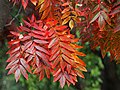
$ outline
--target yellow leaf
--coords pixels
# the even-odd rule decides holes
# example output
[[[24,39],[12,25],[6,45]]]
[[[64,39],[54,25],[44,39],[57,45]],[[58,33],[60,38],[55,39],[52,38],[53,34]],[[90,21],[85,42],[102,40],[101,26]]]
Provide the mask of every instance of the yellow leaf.
[[[71,13],[76,16],[78,16],[78,13],[74,11],[71,12]]]
[[[71,18],[72,17],[68,17],[65,19],[64,20],[62,23],[62,25],[65,25],[67,22],[68,24],[68,22]]]
[[[72,29],[74,26],[74,21],[71,19],[69,23],[69,27]]]
[[[41,5],[44,1],[45,0],[39,0],[38,5]]]

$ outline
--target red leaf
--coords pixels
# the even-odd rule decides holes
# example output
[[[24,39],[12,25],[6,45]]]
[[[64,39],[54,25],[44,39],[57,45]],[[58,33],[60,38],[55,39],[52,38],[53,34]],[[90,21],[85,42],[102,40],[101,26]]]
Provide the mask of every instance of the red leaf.
[[[59,26],[56,26],[55,29],[59,31],[63,31],[68,28],[66,27],[68,26],[63,25]]]
[[[45,70],[47,78],[50,78],[50,70],[47,68],[45,68]]]
[[[60,79],[60,78],[62,75],[62,73],[61,73],[57,76],[55,76],[53,82],[55,82]]]
[[[39,59],[37,56],[37,54],[35,57],[36,65],[39,67],[40,60]]]
[[[62,42],[60,42],[60,46],[63,47],[68,50],[74,52],[75,50],[74,51],[73,47],[66,43]]]
[[[25,32],[29,32],[32,31],[28,28],[23,26],[19,26],[18,29],[18,30],[21,29],[23,33],[24,32],[27,31]]]
[[[31,39],[31,36],[24,36],[21,40],[21,41],[25,41]]]
[[[60,40],[64,42],[70,42],[72,40],[66,36],[60,36]]]
[[[18,67],[17,63],[16,65],[12,66],[13,67],[9,70],[8,75],[14,73]]]
[[[38,51],[36,51],[36,54],[41,58],[42,58],[43,63],[48,66],[50,66],[48,61],[48,57],[44,54]]]
[[[55,46],[51,49],[51,54],[54,55],[59,49],[59,44]]]
[[[54,68],[58,65],[60,61],[59,57],[57,57],[54,61],[52,65],[52,68]]]
[[[44,40],[45,38],[46,37],[42,36],[32,33],[29,33],[29,35],[34,37],[35,38]]]
[[[26,71],[22,65],[19,65],[20,69],[21,72],[24,77],[28,80],[28,73],[27,75]]]
[[[24,50],[28,49],[32,44],[34,42],[31,40],[32,41],[28,41],[28,42],[24,44]]]
[[[28,53],[33,54],[35,52],[34,45],[33,43],[30,48],[29,46],[29,48],[25,51]]]
[[[71,71],[72,66],[69,64],[68,64],[66,69],[68,73],[68,75]]]
[[[16,47],[15,49],[11,50],[10,54],[11,53],[14,53],[20,50],[20,46]]]
[[[60,55],[60,50],[58,50],[55,54],[50,57],[50,61],[54,60],[57,56],[58,58],[59,53]]]
[[[21,54],[17,52],[17,53],[12,54],[12,56],[10,56],[6,62],[10,62],[17,59],[20,55]]]
[[[44,73],[43,69],[40,73],[39,80],[42,80],[44,77]]]
[[[73,83],[73,80],[72,80],[67,72],[65,72],[64,75],[67,80],[71,83]]]
[[[60,79],[60,84],[61,88],[63,88],[65,84],[65,80],[66,80],[63,74]]]
[[[31,73],[30,67],[26,61],[22,58],[20,58],[20,61],[21,63],[27,71]]]
[[[8,44],[12,45],[17,44],[21,41],[18,39],[17,40],[9,41]]]
[[[14,60],[9,63],[6,68],[7,69],[12,68],[10,67],[14,67],[12,66],[16,64],[19,62],[19,59],[15,60]]]
[[[57,71],[53,73],[53,76],[58,76],[60,74],[61,70],[62,69],[58,69]]]
[[[66,62],[64,60],[63,61],[61,57],[60,60],[60,66],[62,70],[63,73],[64,71],[64,70],[66,66]]]
[[[19,79],[21,74],[20,71],[19,67],[15,72],[15,77],[17,83]]]
[[[71,53],[67,50],[63,48],[61,48],[61,52],[67,56],[68,57],[72,59],[74,58],[71,57]]]
[[[20,35],[20,33],[12,31],[9,32],[14,35],[19,37]]]
[[[29,0],[22,0],[22,4],[25,10],[26,6],[27,8],[28,1]]]
[[[72,65],[74,65],[74,64],[73,60],[72,60],[63,54],[62,53],[62,58],[68,63]]]
[[[48,44],[48,42],[44,40],[38,40],[37,39],[33,40],[35,43],[42,44]]]
[[[39,30],[40,31],[36,30],[31,31],[36,34],[44,36],[45,34],[45,33]]]
[[[59,39],[57,37],[53,39],[52,39],[48,46],[48,48],[50,48],[57,44]]]
[[[49,55],[51,54],[44,48],[40,46],[35,46],[36,50],[37,48],[38,50],[43,52]]]
[[[26,25],[29,27],[31,27],[31,24],[24,20],[23,21],[25,24]]]

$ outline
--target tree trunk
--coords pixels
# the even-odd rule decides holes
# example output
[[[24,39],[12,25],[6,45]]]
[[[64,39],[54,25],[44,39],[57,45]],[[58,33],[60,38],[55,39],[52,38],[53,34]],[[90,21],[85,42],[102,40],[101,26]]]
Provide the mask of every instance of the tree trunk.
[[[9,6],[8,1],[4,0],[0,0],[0,33],[3,32],[4,25],[6,24],[7,19],[9,15]]]
[[[101,52],[102,51],[98,50],[99,51],[96,50],[92,51],[92,52],[100,57],[104,66],[104,69],[102,71],[101,77],[103,81],[102,85],[101,86],[101,90],[120,90],[120,79],[117,77],[119,77],[116,72],[117,70],[117,66],[116,68],[117,64],[114,62],[110,62],[110,57],[109,57],[106,55],[103,59],[101,53]]]
[[[4,34],[4,27],[8,18],[10,9],[9,8],[9,4],[7,0],[0,0],[0,46],[1,48],[4,40],[3,36],[4,36],[3,32]]]
[[[115,62],[110,62],[109,59],[110,61],[109,57],[104,57],[106,58],[102,59],[102,61],[104,65],[104,70],[102,72],[102,78],[103,82],[101,88],[101,90],[120,90],[120,81],[116,72],[117,71],[116,64]]]

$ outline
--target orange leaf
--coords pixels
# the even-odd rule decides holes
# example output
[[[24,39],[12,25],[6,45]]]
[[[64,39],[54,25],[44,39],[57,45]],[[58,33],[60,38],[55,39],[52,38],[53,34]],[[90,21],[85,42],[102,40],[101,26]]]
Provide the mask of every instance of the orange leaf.
[[[68,18],[66,17],[70,16],[70,12],[67,12],[63,14],[61,18],[61,19]]]
[[[85,78],[83,74],[80,70],[76,69],[75,69],[78,76],[82,77],[80,78]]]
[[[74,52],[75,50],[74,51],[73,47],[66,43],[62,42],[60,42],[60,46],[61,46],[70,51]]]
[[[64,9],[61,13],[65,13],[69,11],[70,9],[70,7],[68,7]]]
[[[42,12],[47,9],[47,6],[48,8],[50,4],[50,0],[44,0],[46,1],[42,4],[40,9],[39,12]]]
[[[49,15],[50,11],[50,7],[48,7],[43,13],[41,19],[44,19]]]

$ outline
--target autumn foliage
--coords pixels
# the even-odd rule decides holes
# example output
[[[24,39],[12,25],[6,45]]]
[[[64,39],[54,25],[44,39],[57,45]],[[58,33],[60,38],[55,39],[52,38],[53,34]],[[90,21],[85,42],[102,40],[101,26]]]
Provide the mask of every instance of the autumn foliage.
[[[63,87],[67,82],[68,86],[71,84],[75,85],[77,81],[77,75],[84,79],[83,71],[86,72],[85,63],[80,58],[81,56],[85,56],[86,55],[78,50],[84,47],[75,44],[80,41],[84,43],[89,41],[90,43],[91,49],[95,49],[96,47],[100,46],[101,52],[103,57],[103,59],[106,54],[108,51],[111,55],[111,60],[116,60],[117,64],[118,63],[120,62],[119,58],[120,56],[120,35],[120,27],[119,23],[120,21],[119,17],[120,9],[120,3],[116,0],[9,0],[13,3],[16,4],[21,3],[25,11],[29,3],[32,3],[35,7],[35,11],[39,13],[38,14],[37,16],[33,13],[30,18],[28,16],[26,20],[23,20],[24,24],[18,27],[16,31],[10,31],[12,37],[11,41],[8,42],[9,46],[9,51],[6,53],[10,55],[10,56],[7,61],[8,63],[6,69],[10,69],[9,70],[8,74],[14,74],[15,76],[16,81],[18,81],[20,77],[21,73],[27,80],[28,78],[28,73],[34,74],[38,75],[40,80],[44,79],[45,74],[49,79],[52,74],[54,78],[54,82],[58,81],[60,82],[60,86]],[[76,38],[75,35],[71,34],[70,31],[75,29],[79,30],[81,38]]]

